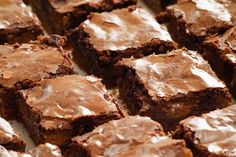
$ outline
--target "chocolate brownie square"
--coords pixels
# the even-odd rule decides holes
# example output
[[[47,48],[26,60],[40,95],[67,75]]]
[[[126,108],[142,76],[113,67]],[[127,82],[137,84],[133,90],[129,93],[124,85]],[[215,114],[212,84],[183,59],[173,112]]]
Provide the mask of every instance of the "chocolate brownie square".
[[[20,138],[18,133],[16,133],[14,129],[12,127],[9,122],[8,122],[4,119],[0,117],[0,147],[1,145],[3,146],[7,149],[11,150],[20,151],[24,151],[25,149],[25,145],[26,145],[24,141]]]
[[[64,152],[66,157],[95,157],[99,156],[114,157],[125,157],[123,156],[136,157],[144,156],[146,157],[151,156],[166,157],[192,157],[191,151],[185,147],[185,144],[183,140],[175,140],[171,139],[165,135],[160,124],[156,122],[151,120],[150,118],[144,117],[134,116],[136,117],[128,117],[118,120],[111,121],[98,127],[91,132],[84,135],[72,138],[71,143],[64,148],[65,150]]]
[[[196,156],[203,157],[232,157],[236,156],[236,118],[236,105],[233,105],[226,108],[220,110],[216,110],[206,114],[204,114],[199,117],[190,117],[180,122],[179,126],[175,132],[173,137],[178,138],[185,139],[189,146],[193,151]]]
[[[49,33],[65,34],[70,30],[76,27],[87,18],[88,15],[93,12],[99,12],[110,11],[117,8],[121,8],[136,4],[137,0],[75,0],[43,0],[45,1],[39,0],[28,0],[31,5],[36,13],[39,17]]]
[[[219,77],[225,81],[226,85],[230,88],[233,95],[236,96],[236,45],[236,27],[233,27],[226,32],[222,35],[214,36],[209,38],[204,42],[205,50],[203,54],[202,54],[205,59],[208,60],[214,70]]]
[[[20,91],[20,96],[17,101],[20,115],[24,124],[28,130],[30,135],[37,145],[38,144],[48,142],[59,145],[61,145],[75,135],[82,134],[92,130],[96,126],[113,119],[119,119],[121,116],[114,100],[110,97],[101,80],[92,76],[64,75],[66,76],[43,80],[35,87],[30,89]]]
[[[43,30],[41,26],[41,24],[38,19],[32,12],[29,7],[24,4],[22,0],[1,0],[0,3],[0,44],[7,43],[21,43],[36,39],[38,35],[43,34]]]
[[[34,41],[25,44],[3,45],[0,46],[0,115],[6,118],[15,118],[15,99],[17,90],[24,89],[32,87],[39,81],[46,78],[51,78],[60,75],[65,74],[69,74],[73,72],[73,68],[69,57],[60,45],[62,45],[64,41],[64,37],[54,36],[48,37],[40,37],[39,41]]]
[[[161,13],[157,17],[158,22],[166,22],[169,31],[174,40],[175,40],[181,45],[191,49],[202,51],[202,44],[204,40],[208,37],[216,34],[220,34],[224,33],[227,29],[231,28],[236,22],[232,19],[233,15],[232,8],[231,9],[222,3],[218,2],[221,0],[188,0],[188,1],[169,6],[167,7],[165,11]]]
[[[192,115],[198,115],[220,108],[227,106],[231,103],[231,96],[228,91],[225,84],[217,78],[216,74],[212,70],[210,66],[197,52],[184,49],[180,49],[161,55],[152,55],[139,59],[128,58],[130,59],[124,59],[117,64],[117,68],[119,69],[121,77],[118,83],[120,96],[126,102],[129,113],[133,115],[138,114],[144,116],[148,116],[162,124],[165,130],[171,130],[175,128],[179,121],[184,119]]]
[[[164,53],[175,48],[175,44],[172,40],[168,32],[160,25],[156,21],[154,17],[145,10],[140,8],[135,8],[131,7],[133,8],[119,9],[115,10],[111,12],[107,12],[99,14],[95,13],[91,14],[90,18],[84,22],[78,27],[74,30],[70,38],[74,43],[75,48],[77,52],[78,57],[82,66],[90,73],[103,78],[105,83],[109,85],[115,84],[115,80],[117,72],[113,68],[115,63],[122,58],[132,57],[130,56],[140,57],[154,53]]]
[[[0,156],[3,157],[63,157],[62,153],[61,152],[60,148],[59,148],[55,145],[53,145],[49,143],[45,143],[45,144],[38,145],[38,146],[27,152],[23,153],[24,152],[19,152],[11,150],[7,150],[7,149],[0,145]]]

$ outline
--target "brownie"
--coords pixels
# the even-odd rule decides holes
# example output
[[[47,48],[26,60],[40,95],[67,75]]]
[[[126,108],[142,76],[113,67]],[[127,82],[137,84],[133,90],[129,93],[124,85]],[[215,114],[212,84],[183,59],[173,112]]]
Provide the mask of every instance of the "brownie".
[[[23,153],[24,152],[19,152],[11,150],[8,150],[4,148],[4,147],[0,145],[0,156],[3,157],[63,157],[62,153],[61,152],[60,148],[59,148],[55,145],[53,145],[49,143],[44,143],[46,144],[39,145],[33,149],[27,152]]]
[[[121,76],[118,82],[119,92],[121,97],[126,103],[129,114],[134,115],[138,114],[144,116],[148,116],[162,124],[165,130],[169,131],[174,129],[180,120],[182,120],[192,115],[198,115],[220,108],[227,106],[231,103],[231,96],[228,91],[225,84],[217,78],[216,74],[212,70],[210,66],[197,52],[184,49],[178,49],[166,54],[158,55],[152,55],[139,59],[128,58],[130,59],[124,59],[117,64],[117,67]]]
[[[20,91],[20,95],[17,100],[20,116],[30,135],[37,145],[38,144],[48,142],[59,145],[61,145],[75,135],[84,133],[92,130],[96,126],[111,120],[120,118],[121,116],[115,102],[110,96],[101,81],[101,80],[92,76],[64,75],[66,76],[43,80],[35,87],[30,89]]]
[[[82,136],[77,136],[72,139],[70,144],[66,147],[64,149],[65,156],[70,157],[95,157],[99,156],[114,157],[145,157],[149,156],[168,157],[192,157],[191,151],[185,147],[185,144],[183,140],[175,140],[171,139],[165,135],[161,126],[158,122],[153,121],[149,118],[145,117],[133,116],[135,117],[128,117],[118,120],[111,121],[98,127],[91,132],[86,134]]]
[[[50,78],[64,74],[69,74],[73,72],[71,61],[66,53],[60,45],[62,45],[65,38],[54,35],[50,37],[40,37],[39,40],[24,44],[19,44],[9,45],[5,44],[0,46],[0,114],[5,118],[14,118],[16,114],[15,111],[15,103],[16,91],[22,89],[26,89],[32,87],[39,81],[46,78]]]
[[[178,42],[182,46],[184,46],[190,49],[202,51],[202,44],[204,40],[208,37],[216,34],[220,34],[224,33],[227,29],[232,27],[236,23],[232,18],[231,10],[235,10],[232,8],[230,9],[223,4],[218,2],[217,0],[191,0],[184,2],[175,4],[167,7],[165,11],[161,13],[156,17],[159,22],[166,22],[169,31],[173,39]]]
[[[206,114],[204,114],[199,117],[193,116],[181,121],[177,129],[174,134],[174,138],[181,138],[185,139],[189,146],[193,151],[196,156],[203,157],[232,157],[236,156],[236,122],[235,124],[236,118],[236,105],[233,105],[226,108],[220,110],[216,110]]]
[[[11,123],[9,123],[4,119],[0,117],[0,145],[4,146],[6,149],[18,151],[24,151],[25,149],[25,145],[24,141],[20,138],[18,133],[15,132],[15,131],[10,124]]]
[[[28,0],[31,5],[36,13],[43,23],[49,33],[66,34],[72,29],[76,27],[87,18],[88,15],[93,12],[99,12],[110,11],[117,8],[121,8],[136,4],[137,0],[79,0],[75,1],[63,0],[57,1],[59,0]]]
[[[82,66],[89,73],[103,78],[105,83],[109,85],[114,85],[117,72],[113,68],[115,63],[122,58],[132,57],[130,56],[140,57],[154,53],[164,53],[175,48],[175,44],[172,40],[169,34],[162,26],[158,24],[153,16],[149,14],[146,10],[139,8],[130,7],[125,9],[118,9],[111,12],[107,12],[99,14],[95,13],[91,14],[90,18],[84,22],[78,27],[75,29],[70,37],[74,44],[79,59]]]
[[[209,38],[204,42],[204,46],[205,50],[203,54],[204,58],[209,61],[209,62],[220,78],[224,80],[227,86],[230,88],[233,95],[236,96],[236,45],[236,27],[233,27],[223,34],[224,35],[214,36]]]
[[[38,35],[43,34],[43,30],[41,26],[41,24],[37,17],[33,14],[29,7],[24,4],[22,0],[1,0],[0,3],[0,44],[7,43],[21,43],[36,39]]]

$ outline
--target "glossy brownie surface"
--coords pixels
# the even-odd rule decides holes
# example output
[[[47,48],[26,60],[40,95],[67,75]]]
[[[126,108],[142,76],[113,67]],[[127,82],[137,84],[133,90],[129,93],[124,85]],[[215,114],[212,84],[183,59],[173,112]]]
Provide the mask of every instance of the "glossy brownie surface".
[[[125,100],[127,109],[130,114],[134,115],[138,114],[143,116],[147,116],[161,123],[165,130],[172,130],[177,126],[179,121],[184,119],[192,115],[198,115],[220,108],[230,105],[231,97],[226,86],[216,75],[212,70],[209,64],[196,51],[192,51],[185,49],[178,49],[166,54],[156,55],[151,55],[138,59],[132,58],[124,59],[117,63],[117,67],[120,71],[120,77],[118,81],[119,94],[123,100]]]
[[[32,111],[36,111],[46,118],[47,117],[72,120],[84,116],[90,116],[100,114],[102,113],[115,112],[117,111],[116,105],[113,103],[104,86],[100,81],[100,80],[94,77],[90,76],[85,77],[77,75],[66,75],[68,76],[58,77],[54,79],[49,79],[41,81],[38,86],[37,86],[32,89],[27,90],[23,91],[23,95],[26,99],[26,103],[32,108]]]
[[[186,32],[197,36],[205,36],[209,34],[213,34],[222,29],[226,29],[230,27],[232,27],[233,24],[231,20],[231,14],[223,4],[219,3],[215,0],[216,1],[208,0],[203,1],[199,0],[191,0],[189,1],[170,6],[167,8],[173,15],[174,16],[178,17],[183,20],[186,24]]]
[[[42,27],[40,22],[36,16],[31,10],[29,7],[24,4],[22,0],[1,0],[0,3],[0,42],[1,44],[7,42],[13,43],[16,42],[23,42],[21,41],[27,42],[27,41],[36,39],[37,36],[43,33]],[[28,33],[28,37],[24,34],[24,33]]]
[[[236,155],[236,132],[235,134],[236,127],[235,123],[236,115],[235,117],[236,109],[236,105],[233,105],[223,109],[210,112],[199,117],[190,117],[180,122],[180,127],[176,133],[182,132],[185,139],[191,142],[194,146],[196,154],[202,155],[200,153],[210,154],[214,156],[220,156],[231,157]],[[205,154],[201,156],[206,156]]]
[[[110,12],[100,13],[102,14],[93,13],[90,18],[84,22],[81,26],[85,33],[89,34],[89,41],[93,46],[96,50],[100,51],[109,50],[113,51],[124,50],[130,48],[137,48],[150,42],[153,40],[158,40],[162,41],[171,42],[172,40],[168,32],[159,24],[156,21],[151,14],[149,14],[146,10],[139,8],[135,9],[129,8],[131,9],[120,9]]]
[[[211,69],[208,63],[196,52],[183,49],[175,50],[172,52],[165,55],[151,55],[137,60],[133,59],[125,59],[119,63],[128,67],[135,69],[136,73],[140,80],[144,85],[147,90],[148,90],[150,95],[160,97],[169,97],[174,96],[180,94],[186,94],[190,92],[194,92],[201,91],[207,88],[225,88],[225,84],[217,78],[215,73]],[[165,72],[168,71],[168,73]]]
[[[11,45],[4,45],[0,46],[0,75],[0,84],[6,88],[13,88],[16,83],[21,82],[27,81],[36,82],[42,79],[51,77],[53,75],[60,74],[64,72],[59,70],[65,68],[65,73],[70,73],[73,67],[69,58],[65,52],[58,47],[48,44],[42,40],[32,42],[20,45],[19,44]],[[52,39],[49,37],[45,37],[45,39]]]
[[[66,75],[64,76],[40,81],[34,88],[20,91],[20,96],[18,100],[18,107],[21,119],[29,132],[34,141],[38,144],[48,142],[59,145],[61,145],[75,135],[82,134],[92,130],[95,127],[112,119],[117,119],[121,117],[118,109],[112,97],[108,93],[101,80],[92,76]]]
[[[164,133],[159,123],[153,121],[146,117],[141,117],[138,116],[134,117],[127,117],[123,119],[109,122],[105,124],[98,127],[90,133],[80,136],[74,137],[72,140],[72,144],[67,151],[72,153],[68,155],[73,157],[73,150],[76,157],[80,154],[84,157],[106,156],[110,157],[133,156],[148,156],[155,155],[163,157],[168,155],[177,156],[181,155],[185,157],[190,157],[191,153],[185,146],[184,142],[180,140],[173,140],[167,137]],[[76,152],[76,146],[78,146],[78,152]],[[86,155],[83,155],[84,151],[87,151]],[[75,149],[72,150],[73,145]]]

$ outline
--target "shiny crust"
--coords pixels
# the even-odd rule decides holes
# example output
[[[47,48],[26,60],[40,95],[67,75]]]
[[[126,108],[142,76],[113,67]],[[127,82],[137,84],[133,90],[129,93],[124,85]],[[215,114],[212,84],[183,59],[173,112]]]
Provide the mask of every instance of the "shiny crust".
[[[131,5],[134,5],[138,2],[135,0],[108,0],[110,1],[104,0],[81,0],[77,1],[73,0],[68,1],[46,0],[47,1],[35,0],[29,0],[30,3],[33,8],[49,32],[53,33],[62,34],[66,34],[70,32],[70,30],[76,27],[82,22],[87,19],[87,16],[92,12],[99,12],[110,11],[117,8],[123,8],[127,7]],[[57,23],[55,23],[54,22],[56,19]],[[50,23],[54,23],[52,26]]]
[[[37,144],[48,142],[60,145],[69,140],[72,136],[84,133],[90,131],[96,126],[113,119],[121,118],[119,112],[112,98],[108,94],[104,86],[99,79],[91,76],[67,75],[66,76],[40,81],[37,86],[31,89],[20,91],[21,96],[18,100],[20,115],[31,136]]]
[[[137,48],[150,42],[154,40],[169,42],[173,42],[168,32],[159,24],[156,21],[146,10],[140,8],[134,9],[136,8],[130,8],[128,9],[121,9],[115,10],[111,12],[105,12],[100,14],[96,13],[91,14],[89,19],[83,22],[80,27],[89,35],[89,41],[97,51],[108,51],[106,50],[115,51],[120,51],[125,50],[131,48]]]
[[[113,65],[122,58],[132,57],[130,56],[140,57],[154,53],[164,53],[175,48],[175,44],[170,37],[167,31],[158,24],[152,15],[151,15],[146,11],[140,8],[130,7],[132,8],[120,9],[107,13],[99,14],[93,13],[89,19],[82,23],[79,27],[74,30],[70,37],[70,41],[74,41],[74,45],[77,51],[78,57],[83,66],[88,72],[93,74],[104,79],[104,82],[108,83],[115,84],[117,72],[114,70]],[[146,34],[142,32],[150,32]]]
[[[201,50],[201,46],[200,46],[207,36],[208,37],[214,35],[218,33],[221,34],[234,25],[231,17],[231,13],[224,4],[219,3],[217,0],[207,0],[203,1],[199,0],[190,0],[190,1],[179,3],[174,5],[168,6],[166,10],[157,17],[158,20],[164,22],[168,22],[168,29],[173,38],[181,44],[191,49],[196,49]]]
[[[200,55],[195,52],[184,49],[180,49],[163,55],[152,55],[139,59],[124,59],[117,64],[117,68],[119,69],[120,79],[118,82],[119,92],[121,96],[127,104],[127,108],[130,114],[139,114],[151,117],[159,122],[163,125],[165,130],[170,130],[175,128],[179,121],[192,115],[199,115],[208,112],[217,108],[222,108],[229,105],[231,101],[231,97],[224,83],[217,78],[215,74],[211,69],[209,65]]]
[[[30,9],[30,8],[25,5],[22,0],[4,0],[0,2],[0,44],[8,42],[9,43],[14,43],[19,42],[21,43],[36,39],[38,35],[43,34],[43,30],[40,22]]]
[[[142,155],[145,156],[150,156],[154,155],[162,157],[166,156],[170,156],[176,157],[180,155],[184,157],[192,157],[191,152],[185,147],[185,143],[182,141],[173,140],[164,135],[162,128],[159,123],[155,122],[150,119],[146,117],[141,117],[138,116],[134,117],[127,117],[123,119],[109,122],[98,127],[91,132],[81,136],[74,137],[71,142],[65,150],[65,156],[72,157],[82,156],[83,157],[94,157],[98,156],[117,157],[133,156],[134,157]]]
[[[0,45],[0,96],[2,100],[0,107],[0,112],[3,117],[9,119],[13,119],[17,115],[15,112],[15,107],[16,91],[21,89],[25,89],[34,87],[37,83],[37,82],[43,80],[41,79],[53,78],[60,75],[70,74],[74,73],[73,68],[72,62],[69,56],[70,51],[65,51],[62,47],[64,44],[66,39],[57,35],[53,35],[49,36],[39,36],[38,40],[23,44],[15,44],[11,45],[7,44],[3,45]]]
[[[117,64],[120,64],[126,66],[135,70],[137,75],[140,79],[144,85],[150,95],[154,97],[169,97],[177,95],[186,94],[190,92],[195,92],[204,90],[206,88],[225,88],[225,84],[217,78],[215,73],[212,70],[209,65],[197,52],[184,49],[179,49],[163,55],[152,55],[139,59],[124,59]],[[167,70],[170,73],[165,74]]]
[[[116,106],[108,94],[104,86],[99,79],[92,76],[66,75],[67,76],[59,77],[52,79],[42,80],[37,86],[29,90],[21,91],[25,99],[27,104],[31,107],[33,111],[38,111],[44,117],[48,117],[69,120],[73,120],[83,116],[90,116],[104,113],[103,114],[111,112],[117,112]],[[67,99],[69,96],[70,100]]]
[[[1,53],[0,62],[0,83],[2,87],[9,88],[26,88],[25,85],[27,84],[34,83],[43,79],[52,77],[56,75],[65,74],[69,74],[73,72],[72,67],[71,61],[67,52],[62,49],[64,43],[64,39],[61,37],[55,35],[50,37],[43,36],[39,38],[39,40],[28,43],[27,44],[3,45],[0,46],[0,55]]]
[[[190,117],[180,122],[180,124],[174,135],[175,138],[184,138],[195,153],[195,155],[203,157],[213,156],[216,157],[230,157],[236,155],[235,146],[236,148],[236,132],[235,134],[236,127],[235,123],[236,117],[235,118],[236,110],[236,104],[228,107],[221,110],[217,110],[203,115],[199,117]]]

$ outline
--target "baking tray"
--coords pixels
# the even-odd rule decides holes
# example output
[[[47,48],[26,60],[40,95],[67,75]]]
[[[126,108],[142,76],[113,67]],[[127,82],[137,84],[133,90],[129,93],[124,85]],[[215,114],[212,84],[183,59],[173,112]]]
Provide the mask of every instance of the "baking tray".
[[[35,145],[32,139],[30,138],[28,133],[23,125],[23,124],[20,123],[16,121],[10,121],[10,124],[11,122],[13,128],[19,133],[21,137],[26,143],[26,150],[29,150],[35,147]],[[74,57],[73,61],[75,66],[75,71],[80,75],[86,75],[86,72],[81,69],[78,65],[77,63],[76,65],[76,60]],[[121,106],[123,102],[119,98],[118,90],[116,89],[112,89],[108,91],[112,94],[115,98],[116,97],[119,104],[120,102]],[[141,7],[145,8],[147,10],[152,14],[154,14],[154,12],[153,12],[140,0],[138,0],[138,6]],[[235,100],[232,100],[234,104],[236,102]]]

